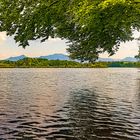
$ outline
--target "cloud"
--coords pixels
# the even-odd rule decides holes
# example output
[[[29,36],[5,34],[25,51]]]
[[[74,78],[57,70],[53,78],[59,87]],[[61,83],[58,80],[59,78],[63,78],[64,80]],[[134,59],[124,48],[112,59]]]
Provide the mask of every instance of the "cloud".
[[[7,39],[6,32],[0,32],[0,43],[1,43]]]
[[[54,43],[62,41],[60,38],[53,38],[49,37],[49,40],[48,38],[47,42],[52,43]]]

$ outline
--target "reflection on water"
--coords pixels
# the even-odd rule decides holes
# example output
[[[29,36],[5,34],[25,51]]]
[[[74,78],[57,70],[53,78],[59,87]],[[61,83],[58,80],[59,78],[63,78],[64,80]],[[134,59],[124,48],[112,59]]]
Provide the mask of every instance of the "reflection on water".
[[[132,102],[127,102],[125,105],[123,102],[119,104],[106,96],[101,96],[96,93],[86,90],[85,91],[81,91],[77,92],[74,93],[70,103],[72,106],[71,105],[70,116],[71,120],[73,120],[73,125],[75,129],[73,129],[76,137],[78,136],[80,140],[81,139],[88,139],[92,140],[97,138],[98,139],[111,139],[109,140],[117,139],[121,139],[125,140],[132,139],[136,139],[140,138],[140,127],[139,122],[140,124],[140,118],[139,118],[137,113],[138,109],[135,113],[133,108],[132,107]],[[81,92],[85,94],[81,96]]]
[[[137,69],[0,69],[0,139],[4,140],[11,139],[21,139],[40,140],[49,139],[56,140],[54,139],[63,140],[96,140],[100,139],[107,140],[136,140],[140,139],[140,84],[139,73]]]

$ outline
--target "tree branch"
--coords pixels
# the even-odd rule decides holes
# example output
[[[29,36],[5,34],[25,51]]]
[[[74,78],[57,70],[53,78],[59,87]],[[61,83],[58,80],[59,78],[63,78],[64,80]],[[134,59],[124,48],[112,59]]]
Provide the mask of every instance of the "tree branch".
[[[61,0],[57,0],[53,2],[47,7],[50,7],[59,2]]]

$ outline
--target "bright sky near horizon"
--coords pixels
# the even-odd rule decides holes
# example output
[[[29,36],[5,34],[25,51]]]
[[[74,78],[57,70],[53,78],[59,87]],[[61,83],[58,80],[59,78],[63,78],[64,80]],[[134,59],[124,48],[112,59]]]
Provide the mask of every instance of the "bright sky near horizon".
[[[18,43],[17,45],[12,37],[7,37],[5,32],[0,32],[0,59],[4,59],[12,56],[25,55],[29,57],[34,57],[43,56],[56,53],[60,53],[67,54],[66,48],[68,47],[65,40],[62,40],[58,38],[54,39],[50,39],[43,43],[39,43],[41,42],[39,40],[33,41],[30,42],[30,46],[27,46],[26,49],[24,49],[20,46],[21,47],[18,47]],[[131,57],[137,55],[138,51],[138,43],[135,39],[134,41],[127,42],[125,43],[121,43],[120,49],[119,50],[116,54],[109,58],[114,58],[118,59],[130,56]],[[101,54],[102,59],[103,58],[107,58],[109,56],[106,54]],[[135,35],[137,38],[140,34],[140,33],[136,32],[135,31]]]

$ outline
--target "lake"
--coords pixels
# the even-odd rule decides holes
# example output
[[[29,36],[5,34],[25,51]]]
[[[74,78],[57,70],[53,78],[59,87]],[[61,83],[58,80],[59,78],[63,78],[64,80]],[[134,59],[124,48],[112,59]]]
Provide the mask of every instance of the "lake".
[[[133,68],[122,68],[90,69],[55,69],[0,69],[0,140],[39,140],[111,140],[140,140],[140,70]]]

